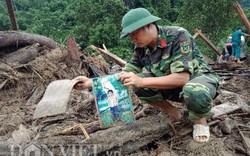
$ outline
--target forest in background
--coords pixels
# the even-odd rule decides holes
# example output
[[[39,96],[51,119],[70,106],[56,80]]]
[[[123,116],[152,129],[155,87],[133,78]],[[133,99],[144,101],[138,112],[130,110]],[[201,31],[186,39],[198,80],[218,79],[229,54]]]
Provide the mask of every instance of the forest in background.
[[[101,47],[104,43],[109,50],[125,60],[129,59],[134,45],[131,42],[128,38],[120,40],[121,22],[123,15],[130,9],[140,7],[146,8],[153,14],[162,18],[163,19],[157,23],[160,25],[174,25],[184,27],[193,35],[195,28],[201,29],[204,34],[219,48],[221,48],[228,38],[236,28],[240,26],[244,28],[238,17],[237,13],[233,6],[234,0],[209,0],[211,1],[203,0],[73,0],[75,1],[67,0],[12,0],[18,27],[18,30],[43,35],[52,38],[61,44],[65,44],[68,36],[72,35],[85,51],[91,53],[87,46],[92,44]],[[5,1],[0,1],[0,31],[11,30],[11,25]],[[213,56],[212,50],[199,38],[197,38],[198,45],[203,53],[211,57]],[[250,17],[250,0],[239,0],[240,4],[248,18]],[[249,46],[250,44],[249,40],[247,40]]]

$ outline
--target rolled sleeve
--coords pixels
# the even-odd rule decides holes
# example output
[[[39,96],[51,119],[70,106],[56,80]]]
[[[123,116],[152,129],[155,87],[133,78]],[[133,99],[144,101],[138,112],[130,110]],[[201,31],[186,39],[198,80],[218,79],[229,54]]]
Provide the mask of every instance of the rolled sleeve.
[[[126,64],[122,70],[128,72],[139,73],[143,72],[142,71],[143,66],[140,58],[141,56],[137,54],[141,54],[140,53],[139,51],[135,51],[132,56],[131,60]]]
[[[127,72],[140,73],[142,72],[142,69],[130,63],[127,63],[122,70]]]

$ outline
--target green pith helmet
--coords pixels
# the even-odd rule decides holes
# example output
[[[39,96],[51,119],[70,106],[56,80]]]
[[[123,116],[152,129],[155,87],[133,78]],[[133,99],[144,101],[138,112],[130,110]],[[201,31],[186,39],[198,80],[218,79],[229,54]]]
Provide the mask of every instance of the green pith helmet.
[[[132,32],[148,24],[152,23],[161,19],[161,18],[158,17],[151,14],[147,9],[143,8],[136,8],[131,10],[127,13],[124,16],[122,20],[122,25],[121,25],[123,29],[121,33],[120,39],[121,38],[127,35],[127,34]]]

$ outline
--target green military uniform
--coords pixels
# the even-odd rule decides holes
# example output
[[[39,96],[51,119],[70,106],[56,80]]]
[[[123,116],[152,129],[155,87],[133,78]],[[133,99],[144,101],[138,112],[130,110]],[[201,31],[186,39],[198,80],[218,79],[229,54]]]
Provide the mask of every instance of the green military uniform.
[[[241,48],[241,36],[245,34],[245,33],[242,32],[238,30],[236,30],[232,35],[232,53],[234,57],[235,55],[236,59],[240,58]]]
[[[139,77],[156,77],[165,76],[173,73],[186,72],[190,73],[190,80],[183,88],[169,89],[160,89],[138,88],[134,88],[136,95],[143,101],[150,103],[166,99],[179,102],[184,102],[189,110],[189,118],[193,120],[208,116],[212,107],[212,100],[216,97],[219,86],[219,77],[208,65],[204,60],[202,55],[191,36],[184,28],[168,26],[164,27],[157,26],[158,30],[158,41],[154,49],[135,47],[132,59],[127,63],[123,69],[124,71],[136,73]],[[142,73],[143,67],[149,72]]]

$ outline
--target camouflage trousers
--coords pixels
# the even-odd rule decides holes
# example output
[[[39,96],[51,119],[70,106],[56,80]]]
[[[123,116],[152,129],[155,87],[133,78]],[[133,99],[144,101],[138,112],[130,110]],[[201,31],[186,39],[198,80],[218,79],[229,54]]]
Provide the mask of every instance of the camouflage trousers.
[[[189,112],[189,118],[192,120],[200,119],[209,115],[212,107],[212,100],[218,95],[219,83],[219,78],[217,75],[211,74],[203,74],[203,75],[192,78],[188,83],[187,82],[183,88],[169,89],[160,89],[138,88],[133,88],[133,89],[135,93],[142,101],[150,104],[152,103],[161,101],[165,99],[167,100],[185,103]],[[144,77],[153,77],[151,74],[147,73],[141,73],[137,76]]]

